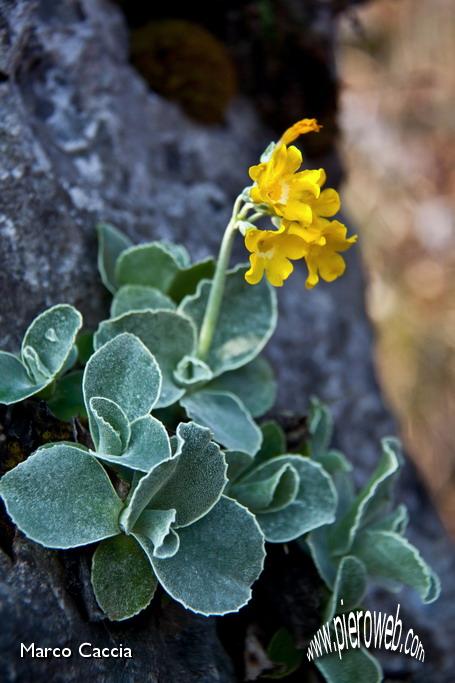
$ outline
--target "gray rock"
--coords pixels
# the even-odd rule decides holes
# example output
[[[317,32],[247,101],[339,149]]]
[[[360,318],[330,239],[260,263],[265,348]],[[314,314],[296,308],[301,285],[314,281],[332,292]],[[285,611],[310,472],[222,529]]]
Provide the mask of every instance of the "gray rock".
[[[26,326],[41,309],[60,301],[73,303],[83,312],[87,327],[94,327],[107,311],[108,297],[101,287],[96,270],[96,243],[94,226],[99,219],[112,222],[136,240],[167,238],[184,243],[195,258],[216,251],[234,196],[248,183],[247,169],[271,137],[248,102],[239,100],[232,105],[225,125],[206,128],[189,121],[177,107],[152,94],[127,62],[126,30],[118,11],[105,0],[3,0],[0,4],[0,232],[2,263],[0,274],[0,348],[16,349]],[[216,640],[213,621],[194,617],[174,605],[165,615],[147,614],[138,625],[115,627],[91,620],[64,589],[62,563],[51,553],[17,538],[11,559],[0,551],[0,620],[9,626],[0,638],[1,676],[4,681],[78,680],[87,672],[101,681],[233,681],[230,664]],[[364,284],[357,250],[351,251],[346,277],[336,283],[305,292],[303,271],[298,272],[279,293],[281,314],[279,328],[268,353],[280,377],[279,409],[304,414],[311,393],[330,403],[337,421],[337,443],[355,463],[360,481],[372,470],[378,457],[378,438],[397,431],[375,380],[372,358],[373,336],[364,308]],[[413,539],[441,575],[446,594],[439,603],[422,609],[410,594],[401,599],[409,611],[408,623],[421,635],[428,654],[423,668],[412,674],[413,680],[452,681],[455,618],[454,583],[455,556],[439,521],[410,464],[399,489],[410,508]],[[128,640],[137,653],[132,663],[119,667],[114,660],[71,660],[63,669],[58,662],[35,662],[33,670],[17,657],[17,643],[26,638],[48,645],[56,641],[111,643]],[[237,258],[246,259],[241,244],[237,245]]]

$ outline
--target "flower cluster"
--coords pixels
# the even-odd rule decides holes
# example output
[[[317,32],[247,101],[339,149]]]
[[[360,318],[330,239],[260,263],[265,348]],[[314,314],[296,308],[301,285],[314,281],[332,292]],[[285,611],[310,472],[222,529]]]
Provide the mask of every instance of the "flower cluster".
[[[249,174],[254,183],[248,191],[251,204],[256,213],[244,223],[245,244],[250,254],[250,268],[244,276],[249,284],[258,284],[265,274],[270,283],[275,286],[282,286],[293,270],[292,260],[304,259],[308,268],[307,288],[313,288],[321,279],[330,282],[344,274],[345,262],[340,253],[346,251],[357,240],[357,236],[347,237],[347,228],[337,220],[330,220],[340,209],[339,194],[332,188],[322,189],[326,181],[325,170],[300,170],[302,163],[302,154],[298,148],[289,144],[302,134],[320,131],[320,126],[315,119],[303,119],[286,130],[277,144],[272,143],[261,158],[260,164],[250,167]],[[266,230],[255,227],[253,221],[265,216],[271,216],[274,229]]]

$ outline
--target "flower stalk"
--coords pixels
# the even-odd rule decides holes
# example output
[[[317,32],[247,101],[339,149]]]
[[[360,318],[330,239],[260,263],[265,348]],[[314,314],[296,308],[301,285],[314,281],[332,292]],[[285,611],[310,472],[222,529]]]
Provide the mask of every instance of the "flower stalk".
[[[199,359],[205,360],[209,353],[218,320],[224,291],[227,270],[229,265],[233,245],[238,226],[239,221],[243,219],[245,215],[245,209],[248,210],[251,205],[245,205],[241,210],[242,197],[240,194],[235,201],[231,217],[224,233],[219,252],[214,276],[200,332],[197,353]]]

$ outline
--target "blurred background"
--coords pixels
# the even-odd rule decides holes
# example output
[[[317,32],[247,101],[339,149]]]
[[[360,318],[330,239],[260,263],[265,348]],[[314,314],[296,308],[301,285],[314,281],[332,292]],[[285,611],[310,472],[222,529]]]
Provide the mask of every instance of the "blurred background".
[[[232,97],[247,94],[271,129],[279,131],[303,116],[315,116],[325,125],[321,133],[304,139],[304,151],[314,165],[327,167],[331,185],[340,182],[344,166],[343,205],[359,235],[368,283],[368,308],[377,332],[377,366],[381,385],[399,420],[405,444],[427,483],[449,531],[455,535],[455,430],[451,421],[455,406],[455,168],[453,164],[455,149],[455,0],[221,0],[210,7],[202,2],[143,3],[139,0],[118,0],[130,27],[130,59],[153,90],[177,102],[192,118],[204,124],[223,125]],[[340,39],[334,56],[332,41],[338,27]],[[341,164],[333,152],[341,139]]]
[[[343,189],[345,207],[359,227],[360,242],[368,279],[368,309],[377,329],[377,362],[381,383],[399,419],[408,450],[426,479],[450,532],[455,535],[455,398],[455,95],[455,4],[450,0],[378,0],[359,9],[343,20],[338,65],[342,81],[340,110],[344,161],[347,168],[347,179]]]

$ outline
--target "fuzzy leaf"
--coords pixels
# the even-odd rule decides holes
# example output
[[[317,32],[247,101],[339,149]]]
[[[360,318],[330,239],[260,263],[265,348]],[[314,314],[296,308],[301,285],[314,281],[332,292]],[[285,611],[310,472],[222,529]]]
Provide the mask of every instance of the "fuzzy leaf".
[[[141,514],[150,503],[153,497],[172,475],[176,469],[178,460],[174,457],[160,463],[154,467],[144,476],[140,477],[127,500],[127,503],[120,516],[120,525],[122,530],[126,533],[130,533],[134,527]],[[165,509],[172,509],[172,502],[171,500]]]
[[[248,468],[255,462],[255,457],[240,451],[225,451],[225,459],[228,467],[227,474],[230,484],[234,483],[245,471]]]
[[[264,414],[273,406],[276,396],[276,383],[273,371],[268,361],[263,357],[258,357],[240,369],[225,373],[215,379],[207,385],[206,389],[212,391],[230,392],[239,397],[247,409],[253,417],[258,417]]]
[[[148,414],[155,404],[160,393],[161,385],[161,374],[156,361],[150,352],[138,338],[131,334],[123,334],[116,336],[98,349],[88,362],[84,372],[83,387],[85,402],[90,419],[91,429],[96,433],[96,427],[90,414],[90,398],[95,397],[102,397],[112,400],[122,409],[129,421]]]
[[[263,438],[261,447],[255,458],[255,462],[259,464],[277,456],[281,455],[286,452],[286,437],[284,431],[278,423],[274,421],[267,421],[261,425],[261,430]]]
[[[187,526],[206,514],[218,501],[227,482],[226,473],[227,466],[218,446],[211,441],[210,431],[194,423],[179,424],[177,429],[178,445],[177,452],[174,458],[177,463],[176,469],[149,502],[148,507],[155,509],[166,509],[171,507],[176,509],[175,527]]]
[[[347,612],[355,609],[360,603],[364,597],[367,587],[367,574],[365,566],[357,557],[348,555],[343,557],[338,567],[333,591],[324,614],[324,622],[328,622],[338,613]],[[341,598],[344,602],[341,606]]]
[[[341,520],[331,531],[332,544],[333,550],[340,554],[348,553],[360,528],[367,523],[378,510],[390,501],[391,488],[399,468],[399,462],[397,454],[398,446],[395,439],[383,439],[382,444],[383,450],[381,458],[375,471],[367,484],[356,497],[350,509]]]
[[[333,431],[333,419],[330,410],[321,402],[317,398],[313,397],[310,402],[310,407],[308,425],[310,434],[309,444],[312,458],[319,460],[325,454],[329,448],[331,442]]]
[[[131,431],[129,422],[127,417],[121,408],[113,401],[109,399],[101,397],[92,397],[90,400],[90,410],[92,418],[92,436],[95,446],[96,451],[117,456],[121,454],[126,448],[129,442]]]
[[[287,463],[283,463],[273,471],[268,472],[266,476],[263,474],[258,477],[244,483],[242,481],[230,487],[230,495],[256,514],[263,512],[270,512],[280,510],[286,507],[295,500],[299,487],[299,474],[291,464]]]
[[[161,241],[160,244],[173,256],[179,267],[179,268],[183,269],[189,267],[191,262],[190,256],[187,249],[182,245],[169,242],[165,241]]]
[[[385,531],[363,531],[358,537],[353,547],[353,553],[362,560],[371,576],[383,579],[399,582],[416,589],[423,602],[432,602],[439,596],[439,590],[435,585],[435,581],[439,583],[435,575],[423,559],[417,549],[401,536],[393,532]]]
[[[216,376],[228,371],[244,366],[258,355],[271,336],[276,326],[277,315],[276,294],[265,281],[253,288],[244,280],[245,266],[240,266],[227,273],[225,289],[220,315],[209,354],[206,361]],[[201,281],[195,294],[187,297],[181,302],[180,310],[192,318],[199,331],[206,308],[211,285],[211,281]]]
[[[369,525],[368,530],[370,531],[374,530],[387,531],[391,531],[403,535],[406,531],[409,520],[409,514],[405,505],[401,504],[393,511],[373,524]]]
[[[0,403],[8,405],[24,400],[24,399],[37,393],[47,385],[48,381],[44,381],[37,383],[31,379],[23,363],[14,355],[6,352],[0,351]]]
[[[176,600],[192,611],[206,615],[220,615],[237,611],[248,602],[251,596],[251,586],[262,571],[265,554],[263,536],[253,515],[233,500],[223,497],[212,510],[198,521],[179,530],[180,544],[178,552],[172,557],[164,559],[153,558],[152,563],[159,581],[167,592]]]
[[[142,285],[157,288],[163,292],[167,293],[180,267],[179,261],[172,252],[171,248],[160,242],[152,242],[150,243],[133,246],[122,252],[117,261],[115,272],[116,280],[119,286],[126,285]]]
[[[320,465],[306,458],[296,455],[284,455],[275,458],[257,467],[239,481],[241,483],[252,482],[266,479],[272,475],[284,465],[290,465],[297,472],[299,479],[299,488],[295,500],[284,508],[277,511],[255,514],[267,540],[271,542],[286,542],[294,539],[316,528],[334,522],[337,498],[335,489],[331,480]]]
[[[157,581],[146,555],[135,539],[130,536],[118,535],[116,537],[102,542],[95,551],[92,562],[92,583],[96,599],[101,608],[112,621],[119,621],[132,617],[148,606],[152,599],[157,586]]]
[[[79,334],[76,340],[76,345],[78,353],[78,360],[81,365],[85,365],[88,361],[91,356],[94,352],[93,343],[93,331],[84,331]]]
[[[381,668],[377,660],[373,657],[364,649],[350,649],[343,652],[341,660],[338,653],[325,655],[315,660],[316,666],[323,676],[327,683],[351,683],[355,682],[368,683],[379,683],[383,680]]]
[[[140,310],[161,310],[165,309],[172,310],[176,309],[176,304],[171,299],[156,288],[142,285],[124,285],[115,293],[111,306],[111,317],[117,317],[128,312]]]
[[[32,378],[38,375],[37,380],[39,382],[46,378],[41,376],[45,373],[50,381],[63,367],[71,352],[78,332],[82,324],[82,318],[79,312],[71,306],[64,304],[60,304],[48,309],[34,319],[25,334],[22,344],[22,355],[24,364],[30,369]],[[30,356],[27,356],[31,350],[37,355],[32,368],[30,366]]]
[[[47,402],[50,409],[57,418],[64,421],[69,421],[77,416],[84,417],[87,415],[83,399],[82,386],[83,370],[77,370],[64,376],[57,381],[55,391]]]
[[[185,409],[190,418],[200,424],[209,428],[212,432],[216,441],[231,450],[239,450],[254,455],[258,450],[261,444],[262,435],[259,429],[244,406],[234,394],[202,390],[186,396],[181,400],[181,404]]]
[[[102,223],[97,225],[98,239],[98,267],[102,282],[111,293],[115,293],[117,286],[115,275],[115,264],[120,254],[131,246],[132,242],[123,234],[111,225]]]
[[[174,377],[174,371],[184,356],[193,355],[196,343],[196,334],[194,326],[189,319],[173,311],[143,311],[128,313],[116,318],[101,323],[95,335],[95,347],[98,348],[121,333],[127,332],[136,335],[155,357],[161,371],[163,380],[160,395],[156,407],[161,408],[173,404],[183,395],[184,389],[176,385]]]
[[[150,559],[154,557],[160,558],[173,556],[178,551],[180,542],[178,534],[170,527],[175,522],[176,514],[176,509],[166,510],[149,510],[145,509],[142,513],[134,527],[133,534],[140,544]]]
[[[156,510],[176,509],[175,527],[184,526],[195,521],[208,512],[220,498],[226,483],[226,464],[224,458],[217,445],[210,441],[210,431],[193,423],[187,423],[178,425],[177,432],[178,444],[177,451],[172,459],[161,463],[140,480],[122,517],[122,526],[127,531],[133,528],[142,511],[145,507]]]
[[[312,559],[317,569],[319,574],[330,590],[333,591],[333,587],[336,579],[336,566],[328,542],[328,535],[327,531],[329,527],[324,526],[314,530],[308,535],[303,543],[309,548]]]
[[[199,384],[205,383],[212,378],[212,373],[209,367],[202,361],[196,357],[190,356],[185,356],[179,363],[174,373],[174,378],[177,384],[183,387],[194,387]]]
[[[213,258],[208,259],[198,262],[184,268],[176,273],[169,290],[169,294],[173,300],[179,303],[186,296],[194,294],[201,279],[211,279],[215,271],[215,262]]]
[[[69,548],[88,544],[119,533],[118,519],[122,504],[103,468],[92,456],[78,448],[65,444],[55,444],[37,452],[3,476],[0,482],[0,494],[4,500],[8,513],[21,531],[31,539],[47,547],[58,548]]]
[[[103,453],[97,453],[96,456],[103,461],[114,465],[121,468],[126,468],[137,471],[147,473],[159,463],[170,458],[171,454],[170,443],[167,433],[163,425],[155,418],[149,415],[137,419],[130,424],[131,434],[126,450],[123,451],[120,457],[113,454],[108,451]]]

